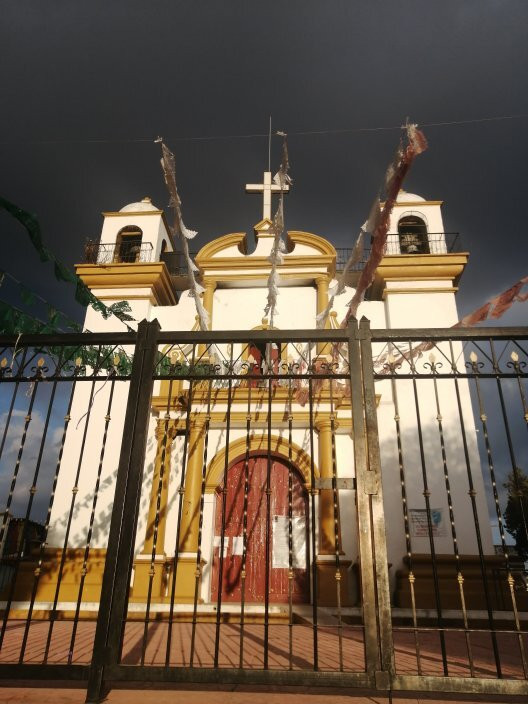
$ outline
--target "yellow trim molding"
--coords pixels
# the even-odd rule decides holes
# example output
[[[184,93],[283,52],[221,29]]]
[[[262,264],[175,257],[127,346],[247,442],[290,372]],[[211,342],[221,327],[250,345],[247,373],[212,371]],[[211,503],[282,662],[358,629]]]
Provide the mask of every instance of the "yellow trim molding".
[[[195,258],[197,264],[200,266],[207,262],[220,252],[235,245],[244,256],[247,250],[247,235],[243,232],[239,232],[225,235],[215,239],[202,247],[197,254]]]
[[[150,287],[150,292],[143,297],[147,299],[153,294],[157,305],[176,305],[177,301],[168,270],[165,262],[155,262],[151,263],[127,263],[99,264],[75,264],[76,273],[90,289],[99,288],[105,289],[120,288],[145,288]]]
[[[393,281],[442,280],[451,280],[456,287],[470,256],[468,252],[462,253],[431,254],[423,255],[389,255],[384,257],[376,271],[376,276],[372,288],[371,300],[380,300],[382,296],[387,281]]]
[[[223,480],[226,457],[226,448],[222,448],[215,456],[208,465],[206,477],[206,493],[214,493]],[[299,470],[303,476],[305,484],[311,485],[311,461],[309,455],[299,446],[292,442],[291,444],[292,462]],[[229,444],[227,449],[228,457],[228,466],[236,460],[244,456],[247,450],[247,438],[241,438]],[[289,442],[278,435],[271,435],[271,452],[280,456],[288,463],[289,451]],[[256,436],[250,436],[249,448],[250,452],[260,451],[266,454],[268,450],[268,434],[260,434]],[[314,460],[314,477],[319,478],[319,470]]]

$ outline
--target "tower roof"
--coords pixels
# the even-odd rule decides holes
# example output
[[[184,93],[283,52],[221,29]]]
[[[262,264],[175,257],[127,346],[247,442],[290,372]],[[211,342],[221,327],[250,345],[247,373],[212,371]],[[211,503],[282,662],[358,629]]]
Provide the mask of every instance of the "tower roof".
[[[149,197],[144,197],[141,201],[128,204],[121,208],[119,212],[141,212],[154,211],[159,212],[159,209],[154,205]]]
[[[398,203],[413,202],[421,201],[425,202],[425,198],[422,197],[416,194],[407,192],[403,190],[400,190],[397,196],[396,200]]]

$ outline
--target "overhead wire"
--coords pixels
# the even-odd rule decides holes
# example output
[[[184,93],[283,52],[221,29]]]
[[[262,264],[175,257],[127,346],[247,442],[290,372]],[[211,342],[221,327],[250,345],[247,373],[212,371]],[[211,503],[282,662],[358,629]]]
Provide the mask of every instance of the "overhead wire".
[[[120,139],[97,138],[77,139],[63,139],[29,140],[22,139],[0,140],[0,145],[17,144],[120,144],[145,143],[152,143],[155,137],[147,137]],[[384,131],[392,131],[405,129],[405,125],[396,125],[392,126],[384,126],[296,131],[288,131],[288,136],[332,135]],[[528,112],[519,114],[485,117],[462,120],[427,122],[419,122],[420,127],[441,127],[485,123],[528,118]],[[196,136],[165,136],[165,140],[183,142],[215,141],[241,139],[269,138],[269,132],[265,133],[234,134],[222,135]]]

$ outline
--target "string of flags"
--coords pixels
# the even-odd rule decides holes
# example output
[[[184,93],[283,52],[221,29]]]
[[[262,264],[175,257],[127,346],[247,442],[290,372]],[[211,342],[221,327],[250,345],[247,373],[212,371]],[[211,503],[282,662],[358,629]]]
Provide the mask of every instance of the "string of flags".
[[[41,263],[53,262],[55,278],[59,281],[73,284],[75,288],[75,300],[85,307],[90,306],[97,311],[106,319],[114,316],[126,325],[128,330],[133,331],[127,323],[135,319],[130,315],[131,311],[128,301],[119,301],[108,307],[95,296],[81,279],[56,257],[54,253],[45,246],[43,241],[39,222],[36,216],[24,210],[0,196],[0,208],[4,210],[17,220],[25,229],[35,250],[39,256]]]
[[[391,214],[395,204],[398,193],[409,170],[415,158],[426,150],[428,146],[426,138],[416,125],[407,123],[406,128],[406,133],[408,144],[404,147],[401,140],[392,162],[386,171],[383,189],[385,193],[385,199],[382,207],[378,196],[371,210],[363,232],[372,232],[372,245],[369,257],[362,271],[354,294],[348,305],[348,310],[344,319],[341,323],[341,327],[345,327],[349,319],[356,316],[359,305],[364,299],[365,293],[373,282],[376,270],[384,256]]]
[[[286,246],[282,237],[284,229],[284,187],[293,183],[289,173],[289,158],[287,146],[287,135],[283,132],[276,133],[283,138],[281,163],[278,172],[274,177],[274,181],[280,188],[279,204],[273,220],[274,241],[269,259],[271,264],[271,268],[267,284],[268,288],[267,303],[265,307],[265,315],[269,317],[271,327],[273,327],[276,310],[278,295],[279,276],[278,267],[283,263],[286,250]]]
[[[162,138],[158,137],[154,143],[160,143],[162,152],[161,163],[164,178],[170,197],[169,205],[174,211],[174,223],[171,228],[172,236],[178,236],[187,265],[189,284],[189,294],[194,300],[201,330],[206,332],[210,326],[209,316],[202,303],[200,296],[205,290],[196,280],[196,273],[200,271],[190,255],[188,241],[192,239],[197,235],[196,231],[190,230],[186,227],[183,221],[181,208],[182,204],[177,187],[175,171],[175,156],[164,143]]]

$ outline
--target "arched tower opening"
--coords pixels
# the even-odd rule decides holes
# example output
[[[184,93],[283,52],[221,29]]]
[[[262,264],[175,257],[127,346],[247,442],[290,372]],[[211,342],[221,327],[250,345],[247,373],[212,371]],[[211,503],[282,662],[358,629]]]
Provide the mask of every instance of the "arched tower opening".
[[[427,225],[421,217],[414,215],[408,215],[401,218],[398,223],[398,230],[400,249],[401,254],[429,254],[430,252],[427,229]]]

